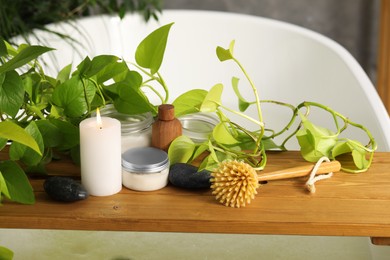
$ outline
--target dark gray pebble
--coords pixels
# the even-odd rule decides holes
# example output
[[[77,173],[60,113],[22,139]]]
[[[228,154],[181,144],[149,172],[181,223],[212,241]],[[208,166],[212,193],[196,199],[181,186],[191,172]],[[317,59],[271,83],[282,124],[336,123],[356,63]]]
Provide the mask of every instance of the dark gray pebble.
[[[45,181],[43,186],[45,191],[53,200],[67,202],[71,202],[81,200],[83,200],[87,198],[89,194],[82,185],[78,182],[70,178],[66,177],[55,176],[49,178]]]
[[[210,171],[204,170],[198,172],[198,168],[192,165],[184,163],[177,163],[170,166],[169,179],[170,183],[175,186],[184,188],[195,189],[206,188],[210,188],[210,177],[211,175]]]

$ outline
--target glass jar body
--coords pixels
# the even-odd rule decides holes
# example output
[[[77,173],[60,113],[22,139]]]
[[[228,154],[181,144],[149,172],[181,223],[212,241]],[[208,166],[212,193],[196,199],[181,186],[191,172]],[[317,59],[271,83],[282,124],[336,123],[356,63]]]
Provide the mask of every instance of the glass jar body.
[[[201,112],[197,112],[199,113],[190,114],[182,116],[178,118],[182,124],[183,134],[187,136],[195,143],[202,143],[208,140],[212,132],[216,125],[220,122],[218,117],[214,113]]]
[[[110,104],[105,107],[101,109],[101,115],[103,116],[115,118],[119,120],[121,124],[121,141],[122,153],[131,148],[140,147],[147,147],[151,145],[151,126],[153,122],[153,118],[151,113],[149,112],[141,114],[131,115],[121,113],[116,110],[113,105]]]

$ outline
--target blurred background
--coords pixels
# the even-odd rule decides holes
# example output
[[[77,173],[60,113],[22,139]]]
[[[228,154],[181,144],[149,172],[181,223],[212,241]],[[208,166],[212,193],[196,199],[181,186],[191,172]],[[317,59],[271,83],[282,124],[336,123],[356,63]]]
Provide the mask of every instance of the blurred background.
[[[377,71],[378,40],[379,22],[380,0],[293,0],[243,0],[239,1],[235,0],[216,0],[212,1],[206,0],[163,0],[163,9],[194,9],[224,11],[240,13],[266,17],[291,23],[310,29],[325,35],[336,41],[346,48],[358,61],[369,76],[375,86],[376,85]]]
[[[8,39],[14,36],[29,32],[35,28],[43,29],[45,24],[101,13],[109,13],[124,16],[126,12],[137,12],[143,14],[146,19],[154,19],[165,9],[195,9],[234,12],[266,17],[284,21],[308,28],[325,35],[336,41],[346,48],[358,61],[367,73],[375,86],[377,75],[378,36],[380,13],[380,0],[257,0],[140,0],[68,0],[64,1],[48,0],[12,0],[0,0],[0,37]]]

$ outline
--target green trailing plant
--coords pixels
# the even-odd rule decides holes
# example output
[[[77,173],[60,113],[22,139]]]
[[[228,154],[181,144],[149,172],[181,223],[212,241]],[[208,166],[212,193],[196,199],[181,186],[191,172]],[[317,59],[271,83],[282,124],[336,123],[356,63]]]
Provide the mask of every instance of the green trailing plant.
[[[53,160],[64,154],[70,155],[77,164],[79,160],[79,123],[98,108],[112,103],[119,112],[130,114],[137,114],[147,112],[157,113],[157,104],[152,104],[144,93],[145,88],[152,89],[161,99],[161,104],[168,98],[168,90],[159,72],[167,42],[168,34],[172,24],[167,24],[154,31],[139,44],[135,53],[136,62],[131,64],[114,55],[101,55],[91,58],[87,57],[72,70],[71,65],[64,67],[55,78],[46,75],[37,58],[42,54],[52,50],[48,47],[22,44],[16,49],[5,41],[0,41],[0,149],[8,148],[9,159],[0,162],[0,194],[11,200],[21,203],[30,204],[34,203],[34,194],[25,173],[46,173],[45,166]],[[157,90],[158,85],[154,87],[150,84],[153,80],[161,84],[162,91]],[[10,140],[11,144],[7,145]]]
[[[262,170],[265,166],[267,161],[266,151],[270,149],[286,150],[285,145],[292,137],[296,137],[301,148],[301,153],[304,159],[314,163],[324,156],[333,159],[338,159],[345,162],[342,166],[342,170],[356,173],[365,171],[370,167],[374,153],[377,147],[375,140],[367,128],[350,120],[346,117],[324,105],[313,102],[304,102],[296,106],[278,101],[266,100],[261,101],[256,87],[240,62],[234,55],[234,40],[228,48],[217,47],[216,52],[217,56],[221,62],[230,61],[235,62],[247,79],[253,93],[254,100],[248,101],[244,99],[238,86],[239,78],[232,77],[232,87],[238,99],[238,110],[234,110],[224,105],[221,99],[223,88],[222,84],[215,85],[208,92],[200,89],[190,91],[181,95],[173,102],[179,114],[199,112],[215,112],[221,121],[213,130],[208,141],[196,145],[190,138],[183,136],[175,139],[169,149],[169,155],[172,163],[183,162],[190,163],[206,151],[210,152],[203,160],[200,166],[201,169],[213,170],[221,161],[228,159],[235,159],[242,160],[258,170]],[[281,131],[276,132],[271,129],[265,129],[261,106],[264,102],[287,107],[292,111],[292,118]],[[309,120],[310,111],[314,106],[330,114],[333,119],[336,128],[335,132],[315,124]],[[369,140],[368,144],[364,145],[358,141],[340,137],[341,133],[352,126],[365,132]],[[257,125],[257,130],[252,131],[230,120],[224,111],[236,114]],[[297,118],[302,118],[296,130],[289,134],[281,144],[277,145],[274,141],[276,137],[288,132]],[[257,118],[252,118],[243,113],[252,105],[256,106]],[[350,156],[348,160],[342,158],[346,155]]]

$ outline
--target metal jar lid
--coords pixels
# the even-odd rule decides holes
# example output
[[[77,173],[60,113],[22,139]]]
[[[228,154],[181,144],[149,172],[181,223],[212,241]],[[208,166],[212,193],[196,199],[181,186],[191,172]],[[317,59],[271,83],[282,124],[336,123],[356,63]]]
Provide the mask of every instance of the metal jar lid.
[[[164,151],[156,148],[150,147],[140,147],[138,148],[132,148],[128,150],[122,154],[122,166],[126,171],[138,173],[140,174],[145,173],[152,173],[159,172],[169,167],[169,163],[168,154]]]

